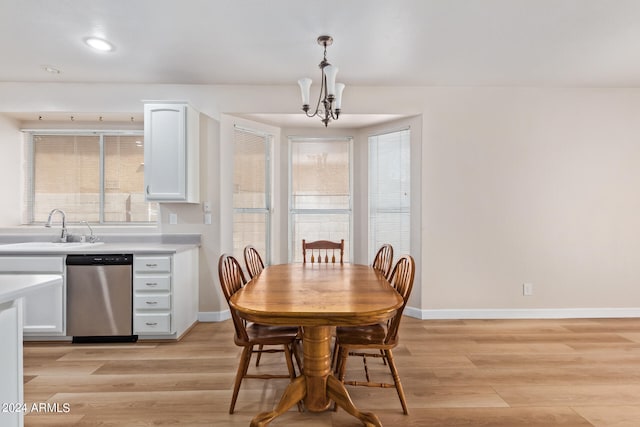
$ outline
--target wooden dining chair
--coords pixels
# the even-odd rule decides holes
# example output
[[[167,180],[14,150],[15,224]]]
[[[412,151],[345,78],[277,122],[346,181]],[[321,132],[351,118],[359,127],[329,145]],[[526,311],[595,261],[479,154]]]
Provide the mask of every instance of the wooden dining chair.
[[[251,279],[261,272],[264,268],[264,263],[259,253],[256,248],[251,245],[247,245],[244,249],[244,255],[245,265],[248,273]]]
[[[373,261],[372,266],[375,269],[383,273],[386,278],[389,278],[389,273],[390,275],[393,259],[393,249],[392,245],[388,244],[383,244],[379,249],[376,254]]]
[[[388,322],[374,325],[341,327],[336,327],[336,343],[334,351],[338,351],[337,364],[335,368],[338,379],[347,385],[389,388],[395,387],[403,409],[404,415],[408,415],[408,410],[404,392],[394,360],[392,350],[398,343],[398,333],[403,311],[406,305],[413,286],[415,271],[415,262],[411,256],[407,255],[401,257],[395,265],[390,277],[390,283],[403,298],[403,304]],[[376,382],[371,381],[367,364],[366,357],[381,358],[387,362],[393,379],[393,384]],[[360,356],[363,360],[366,382],[358,381],[345,381],[346,364],[348,356]]]
[[[231,297],[245,285],[246,281],[239,262],[231,255],[224,254],[220,257],[218,265],[219,277],[223,293],[228,303],[235,331],[234,338],[234,343],[243,348],[237,371],[232,398],[229,409],[229,414],[233,414],[238,394],[243,378],[256,378],[260,379],[285,378],[294,379],[296,374],[293,362],[294,355],[298,362],[296,346],[298,327],[273,326],[247,322],[241,318],[234,308],[229,304]],[[249,374],[248,370],[253,353],[279,353],[284,352],[289,374],[269,374],[263,373]],[[263,347],[281,346],[282,349],[272,348],[264,349]],[[299,401],[298,408],[302,411],[302,406]],[[255,346],[261,346],[256,351]]]
[[[310,263],[336,263],[336,251],[339,251],[339,261],[341,265],[343,263],[344,247],[344,238],[339,242],[335,242],[323,240],[308,242],[304,238],[302,241],[303,263],[307,263],[307,251],[310,251]],[[328,257],[329,253],[331,253],[331,258]]]

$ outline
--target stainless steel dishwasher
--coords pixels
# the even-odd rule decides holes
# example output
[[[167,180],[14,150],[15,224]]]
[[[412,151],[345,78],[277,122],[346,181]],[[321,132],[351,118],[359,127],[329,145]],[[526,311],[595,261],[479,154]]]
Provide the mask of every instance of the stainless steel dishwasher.
[[[73,342],[110,342],[137,341],[137,336],[133,335],[132,324],[132,274],[133,254],[110,254],[108,255],[68,255],[66,259],[67,271],[67,336],[73,336]]]

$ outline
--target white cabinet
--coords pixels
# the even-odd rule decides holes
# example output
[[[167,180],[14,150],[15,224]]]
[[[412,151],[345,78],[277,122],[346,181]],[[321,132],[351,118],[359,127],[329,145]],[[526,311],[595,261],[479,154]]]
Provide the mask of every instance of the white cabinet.
[[[134,333],[141,339],[179,338],[197,321],[198,301],[198,249],[194,248],[171,254],[134,254],[134,299],[134,317],[133,321]]]
[[[0,303],[0,342],[2,342],[2,349],[0,353],[0,375],[3,379],[0,383],[0,404],[13,406],[0,411],[0,426],[24,426],[24,415],[22,410],[23,398],[23,371],[22,338],[21,330],[22,322],[21,299],[16,300]]]
[[[43,288],[38,289],[25,295],[23,315],[24,322],[23,327],[25,337],[34,336],[42,337],[49,336],[65,336],[65,304],[64,267],[64,256],[0,256],[0,273],[32,274],[52,274],[59,275],[60,279]]]
[[[187,104],[183,103],[146,103],[144,107],[144,172],[146,199],[150,201],[182,202],[199,203],[199,112]]]

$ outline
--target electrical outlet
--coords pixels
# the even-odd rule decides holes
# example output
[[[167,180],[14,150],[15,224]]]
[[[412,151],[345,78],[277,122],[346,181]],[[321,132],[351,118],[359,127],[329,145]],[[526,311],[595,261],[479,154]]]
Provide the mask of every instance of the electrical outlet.
[[[533,284],[531,283],[523,283],[523,296],[532,296],[533,294]]]
[[[169,216],[169,224],[171,224],[173,225],[178,223],[178,215],[175,213],[170,213]]]

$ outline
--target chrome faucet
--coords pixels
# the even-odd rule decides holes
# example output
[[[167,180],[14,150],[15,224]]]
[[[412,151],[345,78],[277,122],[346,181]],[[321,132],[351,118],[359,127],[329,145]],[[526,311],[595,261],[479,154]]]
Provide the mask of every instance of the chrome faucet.
[[[55,213],[59,213],[61,215],[62,221],[62,230],[61,234],[60,239],[61,242],[65,242],[67,241],[67,237],[66,220],[64,211],[63,211],[59,209],[54,209],[50,211],[47,222],[46,221],[45,227],[50,228],[52,224],[52,220],[53,216]]]
[[[89,229],[90,233],[90,235],[88,238],[88,242],[91,243],[95,243],[97,240],[97,236],[94,235],[93,230],[89,223],[87,221],[83,220],[82,219],[81,223],[86,225]],[[83,239],[87,239],[86,238],[83,234]]]

